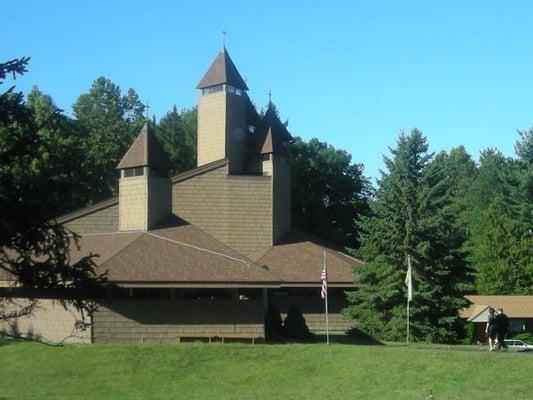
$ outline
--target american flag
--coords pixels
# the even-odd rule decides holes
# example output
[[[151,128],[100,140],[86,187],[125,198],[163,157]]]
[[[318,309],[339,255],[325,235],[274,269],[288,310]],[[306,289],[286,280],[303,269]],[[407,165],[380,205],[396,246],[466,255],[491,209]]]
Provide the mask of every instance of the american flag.
[[[325,299],[327,295],[327,263],[326,254],[324,250],[324,262],[322,271],[321,276],[322,285],[321,290],[321,295],[322,299]]]

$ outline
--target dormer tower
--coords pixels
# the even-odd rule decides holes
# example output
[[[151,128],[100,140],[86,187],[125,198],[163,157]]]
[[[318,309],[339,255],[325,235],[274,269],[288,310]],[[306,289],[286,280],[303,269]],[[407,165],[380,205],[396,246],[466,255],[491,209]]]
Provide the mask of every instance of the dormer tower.
[[[244,172],[246,159],[246,146],[248,130],[247,115],[247,108],[249,101],[246,94],[248,87],[236,68],[224,46],[197,86],[200,91],[198,106],[197,165],[201,166],[225,158],[229,158],[229,172],[237,174]]]
[[[157,224],[172,213],[172,189],[169,174],[170,165],[168,157],[160,144],[157,140],[151,126],[147,122],[132,145],[121,160],[117,167],[120,172],[119,189],[119,231],[139,230],[144,231],[151,229]]]
[[[257,156],[257,161],[255,165],[256,172],[272,177],[272,227],[273,243],[276,243],[291,230],[291,162],[289,146],[292,138],[286,127],[280,120],[275,105],[271,102],[269,102],[266,112],[257,130],[254,134],[254,151]]]

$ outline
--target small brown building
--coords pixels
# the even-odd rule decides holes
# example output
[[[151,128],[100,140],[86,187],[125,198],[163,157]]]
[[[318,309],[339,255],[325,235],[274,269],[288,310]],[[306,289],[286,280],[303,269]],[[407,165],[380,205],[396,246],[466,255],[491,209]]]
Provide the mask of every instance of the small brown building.
[[[199,83],[197,168],[173,177],[169,177],[170,161],[147,124],[118,165],[120,176],[118,196],[59,218],[61,224],[80,235],[80,252],[73,245],[72,258],[91,253],[99,254],[98,269],[109,272],[109,279],[121,287],[109,304],[103,302],[91,319],[91,330],[77,339],[87,342],[143,342],[178,341],[186,337],[265,338],[264,316],[267,305],[274,302],[283,315],[293,304],[301,310],[311,331],[325,330],[324,306],[320,292],[324,250],[328,261],[330,329],[344,332],[350,325],[339,312],[345,305],[345,291],[354,288],[353,268],[362,263],[335,246],[291,228],[291,180],[290,135],[270,104],[264,116],[260,117],[247,94],[248,88],[224,47]],[[56,340],[69,330],[75,314],[70,318],[48,300],[44,308],[31,318],[19,321],[17,330],[35,332],[45,338]]]
[[[501,308],[509,318],[509,334],[525,333],[529,333],[533,334],[533,296],[522,296],[518,295],[514,296],[497,295],[493,296],[473,295],[465,296],[472,304],[467,308],[460,311],[460,317],[474,324],[474,335],[475,341],[483,342],[486,340],[485,331],[487,320],[488,322],[489,308],[491,307],[497,310]]]

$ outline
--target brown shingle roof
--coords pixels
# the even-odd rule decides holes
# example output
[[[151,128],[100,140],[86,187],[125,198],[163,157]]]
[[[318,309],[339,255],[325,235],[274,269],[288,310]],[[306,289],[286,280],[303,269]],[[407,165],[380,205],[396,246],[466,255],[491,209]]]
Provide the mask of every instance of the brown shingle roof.
[[[232,283],[236,284],[257,283],[268,285],[278,285],[279,279],[274,274],[260,267],[244,256],[234,251],[203,231],[173,215],[158,229],[146,232],[118,232],[110,234],[94,234],[82,236],[79,243],[81,250],[72,249],[72,259],[74,260],[90,252],[102,255],[95,260],[98,265],[98,272],[108,271],[108,278],[114,282],[125,283],[129,282],[146,283],[199,283],[206,282],[211,284],[222,283]]]
[[[251,259],[262,265],[266,265],[269,270],[281,278],[283,285],[302,284],[317,286],[321,284],[320,278],[323,265],[323,251],[326,250],[328,266],[328,283],[335,285],[345,285],[350,286],[354,285],[354,278],[353,267],[364,263],[360,260],[353,258],[341,252],[338,247],[305,233],[293,230],[279,243],[262,251],[248,255]]]
[[[153,130],[149,124],[146,122],[144,126],[134,142],[119,163],[116,169],[122,169],[135,167],[148,166],[157,168],[168,169],[170,168],[170,162],[167,155],[155,136]]]
[[[497,309],[502,308],[507,316],[511,318],[533,318],[533,295],[517,296],[503,296],[470,295],[465,296],[472,304],[467,308],[460,311],[460,317],[467,319],[473,317],[483,311],[487,307],[491,307]]]
[[[223,48],[217,56],[214,61],[197,86],[198,89],[224,84],[228,84],[239,89],[248,90],[247,86],[234,64],[225,48]]]

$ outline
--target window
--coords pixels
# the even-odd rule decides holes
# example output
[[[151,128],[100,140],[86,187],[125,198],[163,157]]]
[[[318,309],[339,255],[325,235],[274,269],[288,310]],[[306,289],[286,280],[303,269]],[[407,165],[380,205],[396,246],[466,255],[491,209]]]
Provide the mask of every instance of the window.
[[[205,88],[202,89],[202,95],[223,91],[223,85],[215,85],[217,86],[213,86]]]
[[[130,177],[139,176],[143,176],[144,174],[144,167],[133,167],[135,168],[130,168],[124,169],[124,177]]]
[[[510,319],[509,327],[509,331],[512,333],[522,332],[525,331],[526,326],[525,325],[525,320],[521,319]]]

